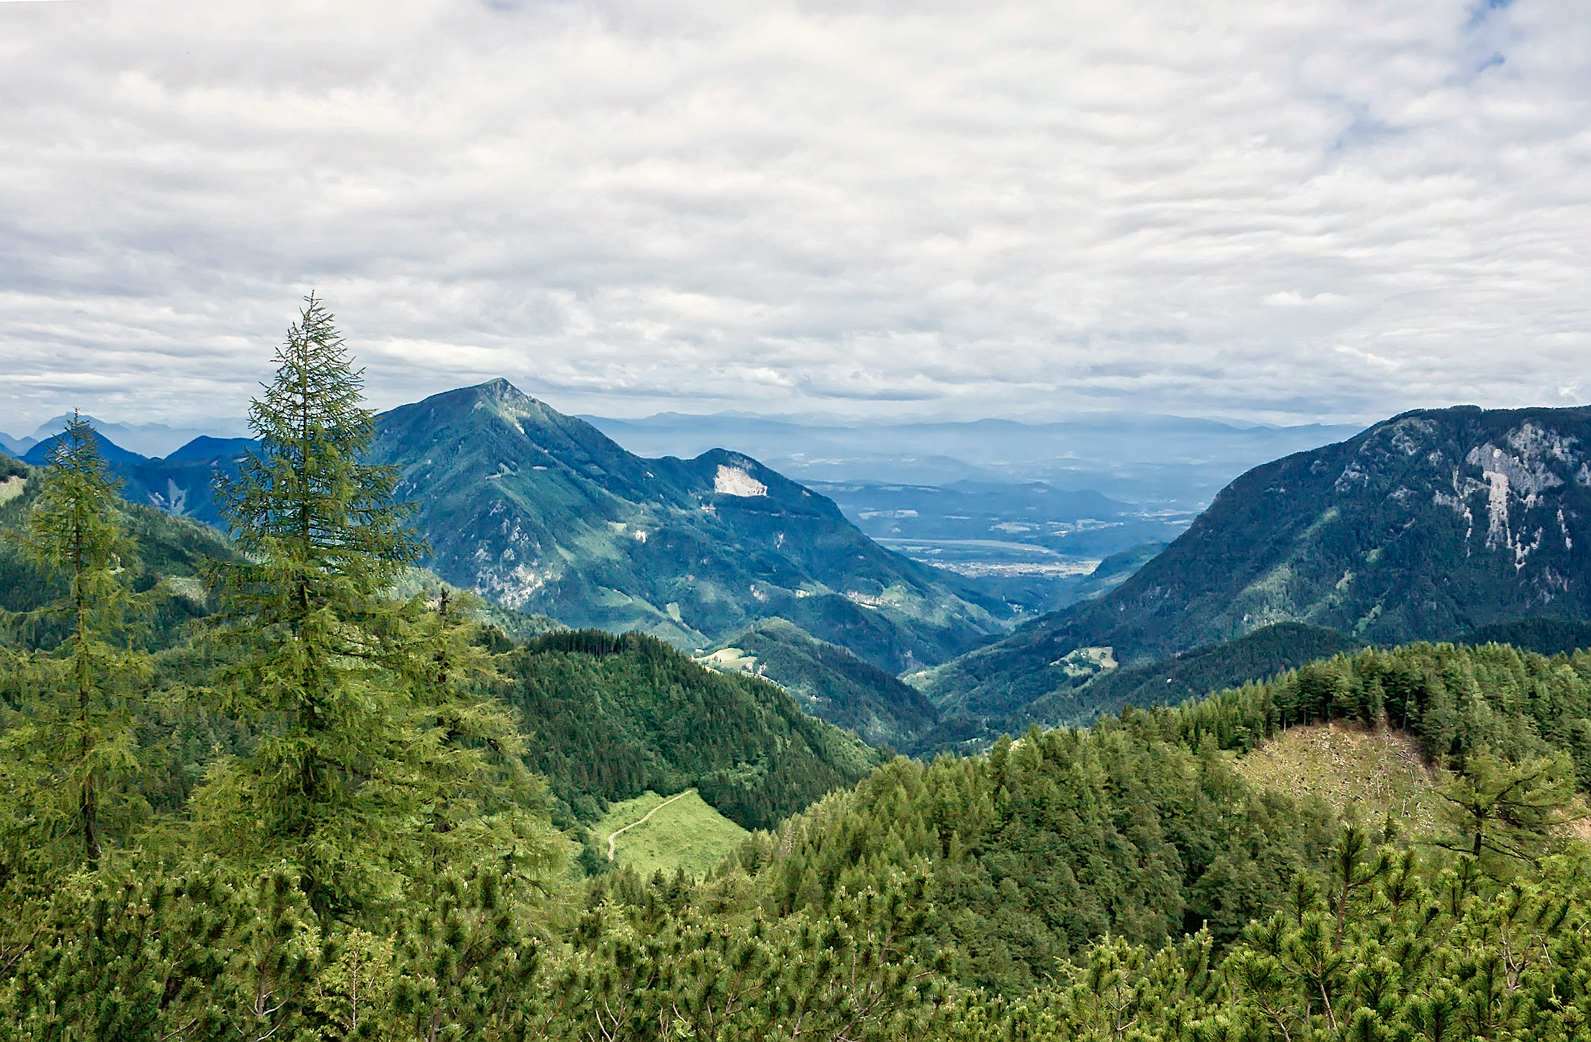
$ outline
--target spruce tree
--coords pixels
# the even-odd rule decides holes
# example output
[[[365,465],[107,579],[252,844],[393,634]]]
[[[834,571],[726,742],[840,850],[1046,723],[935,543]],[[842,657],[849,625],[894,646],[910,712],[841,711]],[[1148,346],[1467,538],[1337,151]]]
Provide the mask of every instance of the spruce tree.
[[[0,740],[0,778],[13,813],[21,810],[34,852],[58,868],[80,862],[96,868],[104,853],[103,807],[113,777],[136,768],[136,748],[129,703],[149,672],[148,657],[129,646],[127,621],[135,599],[125,582],[134,548],[124,532],[118,504],[120,482],[109,475],[92,426],[76,413],[51,451],[38,500],[28,516],[20,543],[26,557],[64,588],[61,596],[31,618],[36,633],[65,632],[56,646],[20,653],[17,671],[32,694],[20,720]]]
[[[409,602],[403,616],[401,663],[415,699],[415,722],[436,734],[440,740],[426,751],[436,759],[425,766],[431,790],[426,799],[435,844],[445,846],[466,840],[454,834],[465,824],[480,828],[478,818],[541,802],[545,782],[529,774],[521,763],[524,741],[503,702],[484,693],[484,689],[502,682],[494,655],[483,645],[490,639],[474,618],[477,602],[473,596],[440,584],[433,598],[425,591]]]

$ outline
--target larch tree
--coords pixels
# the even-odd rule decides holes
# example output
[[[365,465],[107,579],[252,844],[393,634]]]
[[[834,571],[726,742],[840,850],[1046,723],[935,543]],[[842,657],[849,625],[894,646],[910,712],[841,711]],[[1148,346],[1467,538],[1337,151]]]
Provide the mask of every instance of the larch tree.
[[[1437,844],[1483,862],[1491,872],[1507,875],[1521,864],[1532,863],[1561,844],[1564,826],[1580,817],[1567,812],[1575,797],[1572,766],[1567,753],[1533,757],[1514,764],[1483,747],[1471,753],[1451,783],[1436,791],[1446,801],[1445,814],[1452,831]]]
[[[63,588],[61,596],[32,616],[43,646],[17,653],[17,671],[31,693],[20,720],[0,737],[0,781],[13,813],[26,823],[31,846],[51,864],[98,866],[105,852],[107,802],[114,800],[125,813],[137,799],[111,789],[117,776],[137,769],[136,745],[130,704],[150,672],[148,657],[131,645],[129,619],[137,601],[126,581],[135,547],[124,531],[119,506],[119,482],[110,476],[91,424],[76,413],[52,449],[39,495],[19,540],[25,556]]]
[[[312,295],[276,355],[276,377],[250,408],[250,424],[259,448],[244,459],[238,478],[220,483],[222,510],[245,560],[217,567],[222,606],[214,636],[233,647],[235,660],[216,691],[221,704],[251,723],[259,738],[249,753],[216,762],[195,801],[195,819],[209,843],[259,867],[284,858],[295,868],[312,906],[321,917],[341,918],[389,897],[413,873],[433,870],[438,824],[454,828],[470,817],[466,807],[438,807],[451,794],[471,790],[493,746],[511,757],[519,738],[507,715],[465,711],[455,620],[430,620],[425,598],[399,599],[394,586],[425,550],[407,523],[413,508],[394,501],[395,470],[365,461],[375,434],[375,415],[362,404],[362,380],[325,305]]]
[[[217,567],[222,606],[215,634],[238,655],[218,690],[222,704],[254,725],[260,738],[248,755],[219,760],[196,798],[195,817],[211,841],[249,861],[264,862],[283,855],[301,873],[304,890],[321,915],[348,908],[389,878],[403,837],[417,815],[413,749],[427,737],[410,726],[407,690],[391,666],[383,633],[392,629],[397,606],[385,592],[423,549],[406,524],[409,511],[392,499],[393,472],[363,461],[375,431],[373,413],[362,406],[362,373],[354,369],[329,311],[312,295],[276,355],[276,378],[252,404],[249,419],[259,449],[244,458],[238,478],[218,482],[223,514],[244,560]]]

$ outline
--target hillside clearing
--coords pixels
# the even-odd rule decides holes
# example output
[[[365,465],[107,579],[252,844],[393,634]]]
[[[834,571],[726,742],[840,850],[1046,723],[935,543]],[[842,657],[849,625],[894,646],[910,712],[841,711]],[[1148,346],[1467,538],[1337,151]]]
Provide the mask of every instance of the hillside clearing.
[[[694,788],[667,798],[650,791],[633,799],[613,804],[594,830],[599,839],[607,843],[616,861],[632,868],[644,876],[660,870],[669,875],[679,868],[700,879],[730,854],[749,833],[705,802]]]
[[[1290,728],[1234,762],[1235,769],[1254,785],[1285,792],[1297,798],[1318,797],[1339,813],[1353,815],[1368,828],[1379,829],[1390,817],[1406,835],[1429,835],[1439,827],[1437,809],[1443,800],[1433,792],[1439,781],[1435,771],[1425,763],[1415,738],[1406,732],[1386,729],[1372,730],[1358,725],[1337,723]]]

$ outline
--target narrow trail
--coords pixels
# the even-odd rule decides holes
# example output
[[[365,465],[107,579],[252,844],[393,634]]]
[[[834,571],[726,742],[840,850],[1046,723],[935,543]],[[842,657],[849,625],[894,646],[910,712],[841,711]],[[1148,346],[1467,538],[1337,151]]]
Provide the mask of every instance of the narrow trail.
[[[694,790],[688,789],[665,800],[650,811],[640,819],[609,834],[608,839],[608,859],[611,861],[615,859],[616,851],[616,839],[622,833],[630,829],[645,823],[651,816],[671,803],[687,795]]]

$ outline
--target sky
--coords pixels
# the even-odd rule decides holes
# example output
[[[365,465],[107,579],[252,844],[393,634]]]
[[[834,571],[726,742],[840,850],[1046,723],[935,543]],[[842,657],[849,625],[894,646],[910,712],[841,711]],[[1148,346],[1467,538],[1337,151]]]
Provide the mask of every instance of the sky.
[[[108,420],[188,424],[243,414],[305,292],[317,291],[336,314],[379,408],[501,375],[563,411],[619,416],[728,410],[882,418],[1054,418],[1119,410],[1280,423],[1369,421],[1415,406],[1591,403],[1591,5],[1581,0],[1110,0],[1106,2],[478,2],[154,2],[0,2],[0,429],[17,435],[72,406]]]

